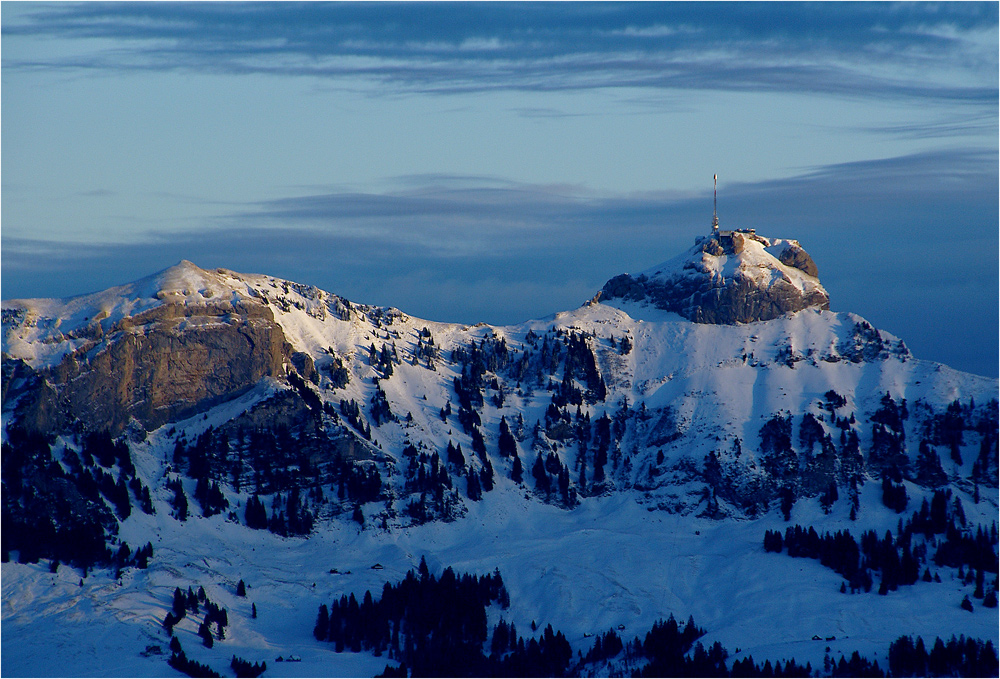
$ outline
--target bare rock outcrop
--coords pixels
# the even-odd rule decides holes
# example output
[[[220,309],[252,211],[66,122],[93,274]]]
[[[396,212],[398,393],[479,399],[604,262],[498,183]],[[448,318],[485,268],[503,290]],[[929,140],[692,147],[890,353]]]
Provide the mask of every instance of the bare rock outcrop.
[[[106,331],[96,322],[61,339],[77,346],[54,365],[33,369],[24,362],[4,356],[4,371],[19,381],[4,393],[4,408],[15,398],[14,413],[24,427],[41,431],[57,430],[78,419],[90,429],[107,429],[117,435],[134,421],[148,431],[168,422],[188,417],[242,394],[266,377],[281,377],[290,358],[291,348],[269,308],[252,300],[194,305],[167,303],[121,319]]]

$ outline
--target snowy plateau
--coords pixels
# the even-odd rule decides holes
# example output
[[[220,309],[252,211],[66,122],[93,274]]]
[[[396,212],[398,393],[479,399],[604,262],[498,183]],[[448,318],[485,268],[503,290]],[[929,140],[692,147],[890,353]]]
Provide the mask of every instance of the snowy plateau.
[[[3,301],[3,465],[2,672],[4,676],[182,676],[169,662],[173,637],[189,659],[231,677],[233,657],[267,664],[264,676],[372,676],[399,665],[405,650],[341,647],[316,631],[319,607],[397,584],[424,562],[431,576],[500,573],[509,602],[488,602],[484,656],[501,619],[530,641],[550,626],[570,644],[569,675],[628,676],[650,660],[627,649],[586,661],[596,639],[612,630],[625,642],[644,638],[658,620],[695,621],[704,649],[721,643],[729,670],[742,661],[808,664],[814,676],[831,676],[854,652],[888,671],[890,645],[905,635],[932,644],[963,636],[997,646],[997,381],[913,357],[903,342],[851,313],[832,312],[812,262],[797,243],[734,233],[726,239],[701,237],[690,251],[637,277],[619,276],[578,309],[505,327],[432,322],[271,276],[202,269],[187,261],[134,283],[69,299]],[[818,554],[790,555],[794,526],[830,535],[845,531],[861,544],[866,533],[923,577],[907,578],[865,552],[839,571]],[[168,625],[178,592],[199,592],[200,607]],[[209,603],[226,611],[226,625],[200,625]],[[775,531],[786,537],[784,549],[764,545]],[[78,536],[96,530],[96,547]]]

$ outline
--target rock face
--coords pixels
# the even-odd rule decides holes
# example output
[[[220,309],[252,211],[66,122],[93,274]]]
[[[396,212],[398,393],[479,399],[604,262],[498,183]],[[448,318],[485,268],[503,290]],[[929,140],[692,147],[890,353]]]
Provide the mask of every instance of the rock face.
[[[94,429],[108,429],[115,436],[134,421],[147,430],[195,414],[244,392],[266,377],[281,377],[290,358],[290,348],[270,309],[256,300],[233,295],[230,299],[179,298],[163,285],[146,297],[160,302],[134,314],[110,314],[102,320],[99,314],[85,323],[48,337],[47,344],[62,351],[61,360],[42,362],[35,367],[4,354],[5,379],[9,374],[12,384],[4,390],[4,405],[17,398],[16,413],[22,424],[40,431],[58,430],[78,418]],[[21,313],[22,322],[45,326],[46,317],[36,313]],[[184,262],[184,274],[208,274]],[[134,307],[135,299],[125,296]],[[18,331],[16,323],[9,332]]]
[[[763,238],[751,232],[723,232],[719,235],[698,238],[694,247],[671,261],[635,276],[623,274],[609,280],[600,293],[601,300],[619,299],[644,303],[700,323],[731,324],[768,320],[808,308],[829,309],[829,297],[817,278],[818,270],[813,260],[797,241]]]

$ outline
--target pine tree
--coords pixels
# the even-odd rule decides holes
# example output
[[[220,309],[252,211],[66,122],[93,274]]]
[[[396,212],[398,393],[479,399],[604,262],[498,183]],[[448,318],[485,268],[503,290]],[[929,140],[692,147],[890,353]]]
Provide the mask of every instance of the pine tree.
[[[322,604],[319,609],[316,625],[314,627],[314,637],[319,641],[323,641],[327,639],[329,631],[329,610],[326,604]]]
[[[480,500],[482,496],[482,490],[479,476],[470,466],[467,470],[466,478],[467,482],[467,494],[470,499],[476,501]]]
[[[498,446],[500,455],[504,457],[517,456],[516,442],[504,415],[501,419],[499,433]]]
[[[543,461],[543,457],[540,453],[536,458],[532,471],[533,476],[536,482],[536,488],[548,495],[551,491],[551,482]]]
[[[523,483],[523,467],[519,456],[515,451],[512,468],[511,478],[515,483],[519,484]]]
[[[483,492],[490,492],[494,487],[494,472],[492,464],[487,458],[483,467],[480,472],[480,483]]]

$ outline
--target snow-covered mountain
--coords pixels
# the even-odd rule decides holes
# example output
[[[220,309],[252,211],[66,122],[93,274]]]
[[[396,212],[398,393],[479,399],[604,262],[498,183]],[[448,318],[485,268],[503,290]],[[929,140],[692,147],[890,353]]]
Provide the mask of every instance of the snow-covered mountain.
[[[4,552],[3,581],[4,670],[14,674],[163,674],[168,636],[162,625],[175,587],[202,586],[232,613],[225,641],[201,649],[190,619],[177,626],[187,653],[221,670],[231,655],[268,661],[269,676],[370,674],[386,668],[386,658],[335,652],[309,636],[318,606],[345,593],[377,592],[425,558],[432,570],[501,571],[512,601],[510,611],[490,610],[491,630],[502,614],[526,634],[532,621],[564,631],[574,651],[591,649],[591,635],[624,625],[629,634],[644,634],[658,618],[691,616],[737,658],[794,659],[822,669],[825,657],[857,651],[886,665],[888,644],[901,635],[968,636],[997,642],[997,609],[958,607],[967,586],[955,568],[923,560],[943,581],[914,584],[883,595],[838,593],[843,578],[817,562],[764,552],[762,535],[797,523],[882,536],[940,491],[961,504],[968,531],[995,521],[997,508],[997,382],[912,357],[903,342],[853,314],[832,312],[812,261],[798,243],[736,232],[698,240],[692,251],[640,275],[613,278],[596,298],[577,309],[512,326],[460,325],[417,319],[395,309],[361,305],[316,288],[266,276],[204,270],[187,261],[126,286],[66,300],[15,300],[3,302]],[[154,552],[144,569],[127,556],[83,579],[67,566],[48,571],[71,530]],[[65,654],[37,662],[39,651],[53,641],[56,610]],[[579,671],[626,671],[627,654]],[[275,665],[273,655],[301,655],[302,663]],[[233,594],[240,579],[252,587],[248,600]],[[94,617],[115,632],[92,632]],[[249,618],[249,598],[262,612]],[[121,663],[108,670],[107,652]]]

